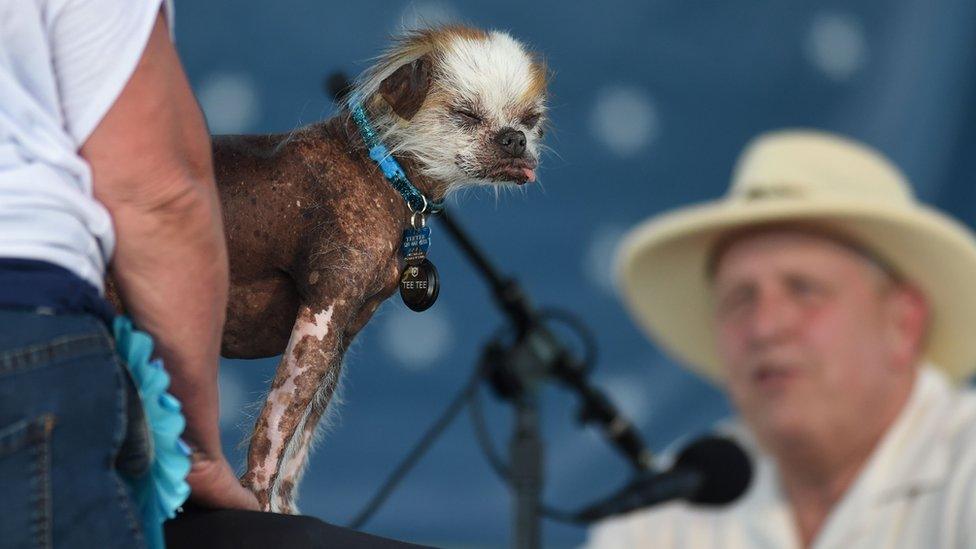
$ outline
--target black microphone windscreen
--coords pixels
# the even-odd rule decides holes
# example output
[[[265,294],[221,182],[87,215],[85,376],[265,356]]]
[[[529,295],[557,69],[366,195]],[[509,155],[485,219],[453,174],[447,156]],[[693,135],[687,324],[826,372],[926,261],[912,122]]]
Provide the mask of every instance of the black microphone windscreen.
[[[748,488],[752,479],[753,469],[749,458],[741,447],[730,439],[719,437],[705,437],[694,442],[682,451],[675,462],[674,469],[687,469],[700,472],[703,477],[702,484],[688,500],[693,503],[704,505],[724,505],[732,502],[742,495]]]
[[[352,88],[352,83],[344,71],[334,71],[326,77],[322,84],[325,91],[332,99],[337,104],[342,104],[345,100],[347,95]]]

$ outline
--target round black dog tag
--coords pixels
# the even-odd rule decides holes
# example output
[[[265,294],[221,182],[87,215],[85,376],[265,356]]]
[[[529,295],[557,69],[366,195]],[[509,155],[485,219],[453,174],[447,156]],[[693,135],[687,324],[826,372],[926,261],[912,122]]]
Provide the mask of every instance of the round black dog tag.
[[[418,312],[424,311],[433,305],[439,295],[439,280],[437,271],[434,265],[426,258],[418,262],[407,263],[401,276],[399,287],[401,297],[406,305],[412,310]]]

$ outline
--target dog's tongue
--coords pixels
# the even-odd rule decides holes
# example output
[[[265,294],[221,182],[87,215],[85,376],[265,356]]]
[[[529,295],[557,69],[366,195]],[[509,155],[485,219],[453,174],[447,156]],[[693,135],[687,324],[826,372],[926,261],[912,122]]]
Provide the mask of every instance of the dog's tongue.
[[[526,177],[528,183],[529,182],[534,182],[536,177],[534,169],[528,168],[522,168],[523,172]]]

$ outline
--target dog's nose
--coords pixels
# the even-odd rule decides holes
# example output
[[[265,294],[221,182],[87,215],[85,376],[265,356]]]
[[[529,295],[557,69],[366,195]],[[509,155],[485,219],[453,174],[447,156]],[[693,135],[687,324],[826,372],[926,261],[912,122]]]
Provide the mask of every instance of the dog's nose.
[[[502,129],[496,138],[496,141],[503,150],[512,157],[522,157],[526,146],[526,139],[525,134],[521,131],[513,129]]]

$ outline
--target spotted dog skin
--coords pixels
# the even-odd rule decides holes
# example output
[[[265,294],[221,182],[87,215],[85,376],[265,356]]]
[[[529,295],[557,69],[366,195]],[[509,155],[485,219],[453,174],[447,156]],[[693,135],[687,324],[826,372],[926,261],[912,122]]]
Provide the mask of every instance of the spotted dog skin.
[[[339,116],[280,135],[214,137],[214,161],[228,245],[231,281],[222,352],[225,357],[255,358],[282,355],[251,438],[247,466],[242,482],[255,493],[263,510],[295,513],[296,492],[317,427],[337,387],[343,353],[380,304],[397,289],[403,264],[398,250],[411,214],[406,203],[371,159],[349,112],[353,104],[365,108],[378,135],[401,164],[410,180],[432,201],[471,185],[494,186],[535,181],[546,117],[547,71],[543,61],[506,33],[455,26],[412,31],[399,38],[359,78]]]
[[[235,359],[275,356],[284,350],[267,398],[252,435],[244,484],[254,491],[263,509],[294,513],[294,491],[305,462],[313,433],[336,387],[344,350],[382,302],[397,289],[402,265],[398,248],[410,214],[406,204],[368,157],[355,127],[348,119],[339,118],[305,127],[289,135],[215,137],[213,151],[230,259],[231,286],[221,354]],[[430,198],[441,199],[444,191],[423,177],[413,176],[411,181]]]
[[[353,104],[365,108],[379,137],[400,162],[410,180],[432,201],[466,187],[524,184],[535,180],[546,122],[548,73],[543,60],[505,32],[450,25],[408,32],[397,39],[358,80],[338,116],[285,134],[213,137],[213,157],[230,263],[229,297],[221,353],[230,358],[281,357],[251,438],[243,484],[255,493],[262,510],[296,514],[297,489],[316,431],[337,386],[344,351],[378,307],[396,290],[403,265],[398,249],[410,216],[409,207],[371,159],[349,112]],[[106,293],[120,311],[123,306],[110,278]]]
[[[406,203],[371,159],[346,106],[338,116],[285,134],[213,137],[213,158],[229,254],[230,288],[221,352],[227,358],[260,358],[282,355],[251,438],[243,484],[254,491],[262,510],[296,514],[297,489],[317,427],[337,386],[344,351],[378,307],[397,288],[403,264],[398,249],[411,215]],[[545,124],[547,72],[543,62],[507,33],[449,26],[413,32],[399,38],[361,78],[351,93],[369,112],[373,123],[416,187],[430,200],[440,200],[447,194],[468,186],[534,182]],[[119,310],[124,310],[112,279],[106,281],[106,294]]]

